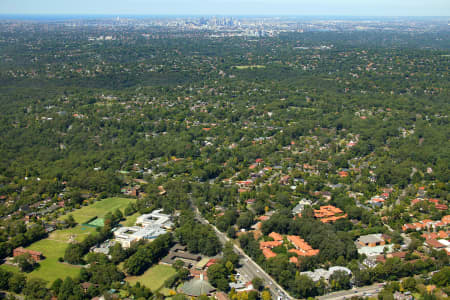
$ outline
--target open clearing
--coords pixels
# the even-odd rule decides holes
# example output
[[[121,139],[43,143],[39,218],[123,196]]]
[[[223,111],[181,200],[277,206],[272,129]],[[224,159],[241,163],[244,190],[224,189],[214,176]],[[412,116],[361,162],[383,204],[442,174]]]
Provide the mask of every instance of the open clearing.
[[[96,202],[90,205],[81,207],[81,208],[69,213],[64,216],[61,216],[60,219],[65,219],[69,214],[73,216],[76,222],[80,224],[86,223],[86,222],[95,217],[103,218],[108,212],[113,212],[117,209],[120,209],[123,213],[123,211],[128,204],[135,201],[134,199],[126,198],[112,197],[114,198],[107,198]]]
[[[128,277],[124,280],[133,284],[139,281],[142,284],[149,288],[154,292],[160,289],[163,285],[165,281],[172,276],[176,274],[176,271],[171,266],[158,264],[150,268],[143,274],[139,276],[134,276]]]
[[[134,226],[138,217],[141,215],[139,212],[134,213],[134,214],[127,217],[125,218],[127,219],[119,223],[122,224],[124,226],[131,227],[129,226]]]
[[[58,258],[63,256],[70,239],[80,242],[89,234],[96,230],[93,228],[82,226],[77,226],[73,228],[62,230],[58,230],[50,234],[48,238],[39,241],[26,248],[41,252],[42,252],[45,258],[39,262],[40,266],[31,273],[25,274],[29,278],[40,278],[46,280],[49,286],[55,279],[59,278],[63,279],[68,276],[74,277],[78,275],[80,271],[80,267],[58,262]],[[11,271],[16,272],[20,271],[14,266],[3,265],[2,268]]]
[[[45,258],[39,262],[40,266],[31,273],[25,274],[29,278],[40,278],[48,281],[49,285],[57,278],[63,279],[68,276],[75,277],[80,273],[80,266],[75,266],[68,264],[59,262],[58,258],[64,256],[65,250],[71,241],[81,242],[87,236],[91,233],[97,230],[93,227],[80,225],[95,217],[104,217],[108,212],[112,212],[118,209],[123,210],[130,202],[135,201],[134,199],[114,197],[105,199],[83,207],[70,213],[78,224],[76,227],[62,230],[57,230],[53,232],[46,238],[34,243],[26,248],[37,251],[42,252]],[[144,278],[141,281],[149,280],[154,282],[161,276],[157,271],[156,275],[151,272],[149,276],[156,278],[147,279],[148,276],[143,275]],[[1,268],[15,272],[19,272],[16,266],[2,265]],[[66,219],[68,214],[59,218]],[[161,285],[167,277],[162,277],[164,278],[160,284]]]
[[[265,68],[265,66],[263,65],[242,65],[240,66],[235,66],[233,67],[240,70],[247,69],[255,69],[253,68],[258,69]]]

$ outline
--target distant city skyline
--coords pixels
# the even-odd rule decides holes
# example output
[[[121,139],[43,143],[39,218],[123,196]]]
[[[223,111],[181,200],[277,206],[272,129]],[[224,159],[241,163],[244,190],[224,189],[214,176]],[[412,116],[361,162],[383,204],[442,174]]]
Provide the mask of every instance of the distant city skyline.
[[[450,16],[450,0],[376,0],[319,0],[315,1],[297,0],[182,0],[81,0],[74,1],[69,0],[0,0],[0,14],[51,15],[55,14],[62,15],[251,15],[330,16]]]

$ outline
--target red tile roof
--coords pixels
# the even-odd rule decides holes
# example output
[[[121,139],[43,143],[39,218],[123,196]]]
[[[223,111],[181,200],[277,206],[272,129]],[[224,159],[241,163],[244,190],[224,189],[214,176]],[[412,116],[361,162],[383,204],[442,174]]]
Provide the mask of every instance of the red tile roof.
[[[436,209],[446,211],[448,208],[448,206],[444,204],[435,204],[435,207]]]
[[[210,259],[206,265],[206,267],[210,267],[212,265],[217,263],[217,259]]]
[[[268,260],[268,258],[272,258],[277,256],[278,255],[271,250],[267,248],[263,248],[265,249],[262,249],[263,254]]]
[[[338,172],[339,176],[342,177],[347,177],[348,176],[348,172],[344,171],[342,171]]]
[[[450,215],[445,215],[447,216],[442,217],[442,222],[446,224],[450,224]]]
[[[287,238],[296,248],[305,251],[312,250],[312,247],[306,242],[301,238],[298,236],[288,235]]]
[[[414,205],[422,201],[421,199],[415,198],[417,199],[413,199],[411,202],[411,205]]]
[[[257,219],[261,221],[265,221],[269,219],[271,217],[264,215],[257,218]]]
[[[299,256],[314,256],[318,254],[319,252],[319,250],[313,249],[307,251],[303,251],[296,249],[290,249],[289,252],[297,254]]]
[[[424,233],[422,235],[426,240],[431,239],[435,239],[439,238],[442,239],[446,239],[448,237],[448,233],[442,230],[438,232]]]
[[[270,237],[274,239],[274,241],[282,241],[283,239],[282,235],[279,234],[275,232],[273,232],[269,234],[269,238]]]
[[[442,244],[438,241],[434,239],[430,239],[425,242],[430,246],[434,248],[445,248],[445,245]]]
[[[281,241],[268,241],[264,242],[260,242],[260,249],[267,248],[272,248],[280,246],[283,244]]]
[[[37,251],[32,250],[23,248],[24,247],[19,247],[15,249],[14,248],[14,252],[20,253],[24,254],[27,253],[31,255],[42,256],[42,253]]]

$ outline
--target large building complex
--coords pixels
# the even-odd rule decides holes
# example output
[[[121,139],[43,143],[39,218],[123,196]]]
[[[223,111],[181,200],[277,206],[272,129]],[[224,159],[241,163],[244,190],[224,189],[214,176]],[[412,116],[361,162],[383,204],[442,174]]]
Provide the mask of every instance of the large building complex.
[[[152,226],[158,226],[163,228],[168,229],[172,228],[173,224],[169,215],[165,214],[162,213],[162,209],[158,210],[156,210],[149,214],[144,214],[138,217],[136,221],[136,225],[137,223],[143,227]]]
[[[129,248],[133,242],[138,241],[142,239],[146,239],[150,240],[155,238],[167,232],[173,225],[170,215],[167,215],[160,212],[163,210],[156,210],[149,214],[145,214],[139,217],[136,222],[136,225],[131,227],[120,227],[115,230],[114,233],[115,240],[121,244],[123,248]]]

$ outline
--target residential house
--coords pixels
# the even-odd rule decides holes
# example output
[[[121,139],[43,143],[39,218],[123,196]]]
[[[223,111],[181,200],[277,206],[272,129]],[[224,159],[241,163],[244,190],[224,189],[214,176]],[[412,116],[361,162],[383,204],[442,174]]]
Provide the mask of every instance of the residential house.
[[[42,253],[37,251],[29,250],[31,249],[26,249],[22,247],[18,247],[13,250],[13,257],[15,257],[26,254],[29,254],[33,260],[37,262],[43,259],[44,258]]]
[[[318,254],[320,250],[316,249],[313,249],[308,243],[298,236],[288,235],[287,238],[290,242],[294,245],[295,249],[291,249],[288,251],[294,253],[300,256],[314,256]]]
[[[282,241],[283,239],[282,235],[279,234],[275,232],[271,232],[269,235],[269,237],[273,238],[274,241]]]
[[[348,217],[347,216],[347,214],[343,214],[345,213],[340,209],[331,205],[326,205],[328,206],[321,206],[319,210],[314,210],[314,213],[315,217],[321,220],[321,222],[326,223],[334,222],[340,219]]]
[[[283,185],[287,185],[289,182],[290,177],[289,175],[285,175],[284,177],[283,175],[279,181],[279,184]]]
[[[296,215],[301,214],[305,207],[306,206],[311,206],[313,202],[305,198],[304,198],[299,201],[299,202],[292,210],[293,215]]]
[[[330,267],[328,270],[322,269],[316,269],[313,271],[302,272],[299,274],[304,275],[305,275],[312,279],[315,282],[319,281],[322,278],[328,281],[333,273],[339,271],[341,271],[347,273],[350,277],[352,273],[351,270],[345,267],[337,266],[332,266],[334,267]]]
[[[358,246],[356,247],[374,247],[386,244],[384,238],[383,240],[382,234],[370,234],[368,235],[360,236],[357,240],[355,244]]]
[[[438,250],[446,248],[445,244],[444,244],[440,241],[433,239],[428,239],[430,240],[426,240],[425,243],[428,247],[433,248]]]

